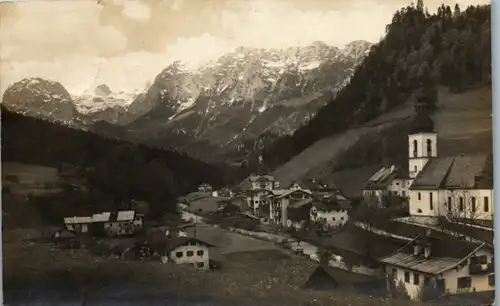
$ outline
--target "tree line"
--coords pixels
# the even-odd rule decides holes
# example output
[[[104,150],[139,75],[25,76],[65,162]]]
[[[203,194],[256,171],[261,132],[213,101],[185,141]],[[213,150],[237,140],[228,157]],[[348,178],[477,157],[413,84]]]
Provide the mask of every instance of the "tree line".
[[[117,207],[134,199],[149,202],[152,216],[175,211],[175,200],[178,196],[195,190],[200,183],[210,183],[215,189],[224,186],[233,173],[231,169],[209,164],[192,158],[184,154],[152,148],[142,145],[119,140],[101,137],[93,133],[74,129],[55,123],[36,118],[24,116],[7,110],[2,106],[1,112],[2,126],[2,162],[11,161],[42,165],[60,168],[64,165],[72,168],[71,172],[88,188],[83,202],[104,203],[112,202]]]
[[[441,5],[434,14],[429,13],[422,0],[415,3],[396,11],[386,29],[386,35],[379,43],[373,46],[362,64],[358,66],[349,84],[345,87],[309,121],[296,131],[293,135],[281,137],[270,146],[264,149],[262,154],[265,162],[269,167],[273,168],[284,163],[320,139],[347,130],[350,126],[362,124],[377,117],[408,100],[415,93],[416,100],[435,108],[438,86],[444,86],[456,93],[467,90],[472,85],[491,82],[491,46],[490,5],[470,6],[462,11],[457,3],[453,9],[449,6]]]

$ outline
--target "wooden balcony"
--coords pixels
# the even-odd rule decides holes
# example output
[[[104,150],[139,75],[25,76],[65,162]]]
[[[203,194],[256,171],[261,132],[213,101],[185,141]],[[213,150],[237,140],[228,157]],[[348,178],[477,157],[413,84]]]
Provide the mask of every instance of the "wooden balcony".
[[[493,273],[494,271],[494,265],[493,263],[490,263],[486,264],[470,264],[469,267],[469,271],[470,275],[477,275]]]

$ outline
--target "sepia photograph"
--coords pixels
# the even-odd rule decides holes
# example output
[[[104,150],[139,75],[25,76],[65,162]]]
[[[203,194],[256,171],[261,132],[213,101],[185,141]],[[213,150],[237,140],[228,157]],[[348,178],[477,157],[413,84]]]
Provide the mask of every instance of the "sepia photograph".
[[[0,47],[2,259],[3,305],[97,305],[346,306],[480,306],[495,305],[493,139],[492,50],[492,6],[489,0],[29,0],[0,2]]]

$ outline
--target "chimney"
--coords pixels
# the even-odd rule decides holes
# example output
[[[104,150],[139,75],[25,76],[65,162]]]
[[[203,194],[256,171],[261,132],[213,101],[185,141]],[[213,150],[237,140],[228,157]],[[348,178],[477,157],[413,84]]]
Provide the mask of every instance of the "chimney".
[[[424,249],[424,256],[426,259],[430,257],[431,253],[431,248],[428,246],[427,245]]]
[[[422,251],[422,247],[418,244],[414,245],[414,255],[416,256],[420,255]]]

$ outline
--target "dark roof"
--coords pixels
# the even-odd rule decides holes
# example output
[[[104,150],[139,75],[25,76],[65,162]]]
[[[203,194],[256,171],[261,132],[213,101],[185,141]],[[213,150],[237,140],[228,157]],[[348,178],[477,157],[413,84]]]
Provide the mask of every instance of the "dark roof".
[[[340,289],[345,290],[360,289],[364,291],[369,288],[361,285],[372,284],[378,284],[377,289],[384,289],[384,284],[377,277],[349,272],[345,270],[330,267],[324,264],[318,264],[318,265],[308,278],[304,285],[305,288],[310,289]]]
[[[444,188],[448,189],[457,188],[478,188],[491,189],[493,181],[492,178],[492,168],[491,157],[487,154],[477,154],[473,155],[463,155],[454,157],[434,158],[430,160],[411,185],[410,189],[433,189]]]
[[[432,119],[428,115],[424,113],[420,113],[415,117],[413,122],[412,125],[411,133],[415,134],[420,133],[433,133],[434,131],[434,124]]]
[[[322,181],[314,178],[310,179],[305,179],[298,181],[293,181],[290,185],[290,187],[294,185],[296,182],[302,189],[317,190],[336,190],[338,189],[334,186],[329,185]]]
[[[274,182],[275,180],[276,179],[272,176],[268,175],[251,175],[249,179],[250,182],[259,181],[269,181]]]
[[[390,265],[401,267],[412,270],[433,275],[441,273],[458,265],[466,258],[478,248],[488,247],[484,244],[468,242],[449,236],[448,238],[428,236],[430,237],[419,236],[396,252],[381,259],[381,262]],[[425,258],[421,255],[414,255],[414,245],[430,246],[431,253],[429,258]]]
[[[370,190],[385,190],[393,180],[396,176],[397,172],[397,167],[391,166],[385,167],[380,168],[377,172],[372,175],[364,185],[363,189]]]
[[[351,207],[350,202],[347,200],[326,199],[324,200],[315,200],[312,204],[316,209],[321,210],[343,209],[350,209]]]
[[[471,155],[454,157],[453,163],[449,172],[449,173],[443,183],[443,187],[448,188],[476,188],[476,177],[482,173],[488,158],[488,154],[477,154],[475,155]]]
[[[443,182],[453,162],[453,157],[446,157],[444,158],[434,158],[430,159],[424,168],[417,176],[411,185],[410,189],[439,189]]]
[[[166,237],[155,237],[148,240],[148,243],[152,245],[159,250],[169,251],[176,248],[187,244],[190,242],[195,242],[204,245],[208,247],[214,247],[214,245],[193,237]]]

